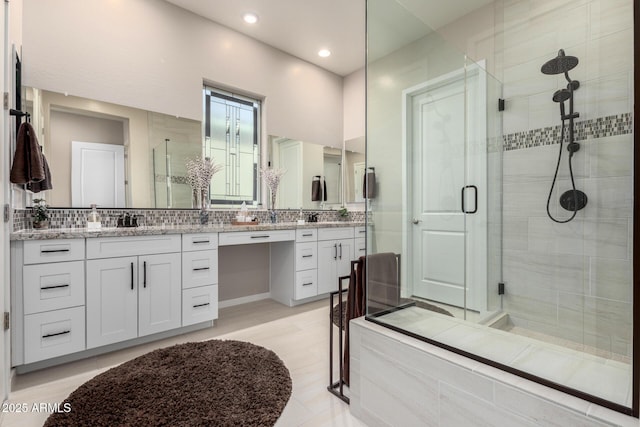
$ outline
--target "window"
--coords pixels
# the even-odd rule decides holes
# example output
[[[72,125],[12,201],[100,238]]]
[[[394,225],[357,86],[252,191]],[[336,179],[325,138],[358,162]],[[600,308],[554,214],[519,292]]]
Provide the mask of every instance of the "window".
[[[224,169],[214,176],[210,189],[211,205],[219,205],[240,204],[245,201],[248,205],[258,204],[260,199],[259,188],[260,140],[260,101],[209,87],[205,86],[203,91],[204,101],[204,156],[213,159],[216,163],[224,165]]]

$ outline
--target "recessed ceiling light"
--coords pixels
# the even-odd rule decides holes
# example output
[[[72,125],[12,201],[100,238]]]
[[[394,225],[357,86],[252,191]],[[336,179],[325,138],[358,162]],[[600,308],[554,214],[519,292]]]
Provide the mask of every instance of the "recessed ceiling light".
[[[319,56],[322,57],[327,57],[331,55],[331,52],[327,49],[321,49],[318,53]]]
[[[258,17],[256,14],[252,13],[246,13],[243,15],[243,19],[246,23],[250,24],[254,24],[258,21]]]

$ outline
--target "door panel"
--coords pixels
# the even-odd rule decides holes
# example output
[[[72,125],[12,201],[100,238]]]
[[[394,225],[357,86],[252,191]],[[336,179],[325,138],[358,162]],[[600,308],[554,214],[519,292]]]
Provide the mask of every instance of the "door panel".
[[[482,83],[485,73],[473,65],[407,90],[407,129],[410,172],[408,179],[411,190],[409,203],[412,258],[413,294],[418,297],[479,311],[486,310],[486,231],[486,83]]]
[[[94,203],[101,207],[125,207],[124,174],[124,146],[111,144],[93,143],[72,141],[72,207],[88,207]]]
[[[181,323],[181,255],[178,253],[140,256],[138,277],[139,283],[139,336],[142,336],[180,327]]]
[[[427,91],[413,98],[413,118],[414,222],[413,232],[414,248],[414,294],[420,297],[462,307],[464,303],[465,269],[465,221],[460,193],[465,181],[464,86],[459,81]]]
[[[86,303],[87,315],[87,348],[92,348],[125,340],[135,338],[138,332],[137,311],[137,257],[125,257],[119,258],[92,260],[87,261]]]

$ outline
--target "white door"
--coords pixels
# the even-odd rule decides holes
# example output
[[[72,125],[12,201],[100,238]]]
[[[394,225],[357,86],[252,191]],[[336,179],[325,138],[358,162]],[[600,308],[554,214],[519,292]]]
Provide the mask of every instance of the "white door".
[[[335,290],[337,290],[337,278],[350,275],[351,269],[351,262],[354,258],[355,249],[354,246],[354,239],[342,239],[337,241],[338,247],[337,272],[336,282],[336,286]]]
[[[92,203],[102,207],[111,207],[124,208],[126,203],[124,185],[125,181],[124,168],[124,146],[119,145],[72,141],[72,207],[89,207]]]
[[[338,289],[337,279],[338,275],[337,270],[338,248],[336,240],[330,241],[318,241],[318,294],[324,294]]]
[[[137,274],[138,268],[137,257],[123,257],[107,259],[91,260],[86,261],[87,277],[86,285],[87,349],[135,338],[138,334],[138,293]]]
[[[181,327],[181,253],[171,253],[163,254],[140,256],[138,266],[139,312],[138,316],[139,322],[139,337],[176,328]]]
[[[483,89],[480,72],[471,73],[457,72],[406,91],[408,152],[410,195],[407,211],[410,215],[411,254],[413,294],[420,297],[482,312],[486,306],[486,135],[483,114],[485,108],[484,96],[480,96]]]

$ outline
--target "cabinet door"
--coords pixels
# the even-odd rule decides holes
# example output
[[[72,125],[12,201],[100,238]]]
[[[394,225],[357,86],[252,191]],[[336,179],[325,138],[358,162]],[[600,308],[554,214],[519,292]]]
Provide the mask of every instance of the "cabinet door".
[[[351,262],[354,258],[354,239],[342,239],[336,241],[338,246],[337,269],[337,273],[338,277],[350,275]]]
[[[337,266],[338,250],[337,241],[318,241],[318,280],[317,291],[318,295],[324,294],[338,289],[338,281]]]
[[[124,257],[110,259],[88,260],[86,266],[87,276],[86,285],[87,349],[131,339],[137,337],[138,328],[137,309],[138,304],[137,297],[137,276],[138,270],[137,257]]]
[[[138,260],[139,311],[138,315],[139,325],[139,337],[176,328],[181,327],[181,256],[179,252],[169,254],[163,254],[140,256]]]

